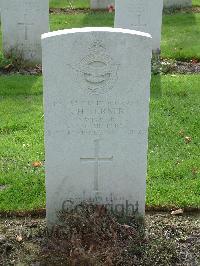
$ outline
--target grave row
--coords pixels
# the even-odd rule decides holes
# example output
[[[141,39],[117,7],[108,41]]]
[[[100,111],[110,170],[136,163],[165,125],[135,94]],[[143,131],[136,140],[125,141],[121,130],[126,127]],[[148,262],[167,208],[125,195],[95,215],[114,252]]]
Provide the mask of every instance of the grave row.
[[[19,62],[21,60],[33,64],[41,63],[41,42],[40,38],[41,34],[49,31],[49,1],[45,0],[41,1],[37,0],[32,1],[28,0],[2,0],[2,23],[3,45],[3,49],[5,57],[15,58],[17,57]],[[153,38],[152,51],[160,51],[161,28],[162,20],[162,10],[163,6],[162,1],[158,0],[147,1],[145,0],[126,0],[126,4],[120,0],[116,0],[115,28],[126,28],[144,32],[150,32]]]
[[[164,8],[174,8],[187,7],[191,7],[192,5],[192,0],[163,0],[164,2]],[[90,5],[91,9],[104,9],[108,8],[109,5],[114,4],[115,4],[115,0],[90,0]],[[1,0],[0,2],[0,9],[1,7]]]
[[[49,0],[39,1],[41,0],[1,0],[2,14],[2,24],[3,46],[4,56],[12,58],[18,58],[18,61],[22,60],[34,64],[41,63],[41,42],[40,38],[41,34],[49,31]],[[152,48],[153,51],[159,52],[160,48],[161,31],[163,0],[153,0],[149,1],[145,0],[125,0],[127,1],[115,0],[115,7],[116,11],[115,18],[115,28],[126,28],[150,33],[153,37]],[[191,4],[191,1],[186,0],[184,1],[175,0],[171,1],[169,0],[164,3],[169,6],[169,4],[186,6]],[[93,1],[91,3],[91,7],[101,8],[103,5],[107,7],[109,1],[105,0]]]

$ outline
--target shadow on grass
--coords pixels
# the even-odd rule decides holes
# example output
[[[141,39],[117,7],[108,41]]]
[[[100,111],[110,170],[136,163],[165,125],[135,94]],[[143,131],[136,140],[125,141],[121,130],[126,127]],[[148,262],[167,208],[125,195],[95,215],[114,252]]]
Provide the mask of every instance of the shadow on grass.
[[[15,75],[1,75],[0,78],[0,88],[1,88],[0,92],[0,96],[27,96],[38,95],[42,95],[42,81],[41,83],[42,78],[41,76],[37,76],[25,75],[13,74]]]
[[[192,13],[175,13],[163,16],[162,38],[161,47],[161,56],[165,58],[172,58],[183,61],[188,61],[194,58],[200,59],[200,46],[199,42],[200,30],[200,15]]]
[[[159,74],[154,75],[152,74],[151,84],[150,97],[154,99],[160,99],[162,96],[162,92],[161,79],[161,75]]]
[[[91,11],[90,13],[86,13],[82,21],[82,27],[114,27],[114,13],[110,13],[107,11],[97,11],[95,12]]]

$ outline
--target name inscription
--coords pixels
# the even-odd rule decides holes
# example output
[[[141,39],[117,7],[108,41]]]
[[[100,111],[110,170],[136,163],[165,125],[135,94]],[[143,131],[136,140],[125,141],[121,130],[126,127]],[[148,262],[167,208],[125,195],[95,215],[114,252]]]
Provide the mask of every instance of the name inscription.
[[[56,102],[53,104],[55,109],[57,105],[65,105],[66,116],[64,114],[64,120],[66,121],[67,129],[64,133],[68,135],[73,134],[83,135],[100,136],[106,134],[113,134],[118,132],[123,131],[123,134],[134,135],[141,135],[146,134],[146,130],[135,128],[130,127],[130,114],[132,114],[134,106],[138,106],[136,102],[127,100],[85,100],[73,99],[65,103],[61,102],[60,103]],[[63,133],[63,129],[56,132],[57,133]]]

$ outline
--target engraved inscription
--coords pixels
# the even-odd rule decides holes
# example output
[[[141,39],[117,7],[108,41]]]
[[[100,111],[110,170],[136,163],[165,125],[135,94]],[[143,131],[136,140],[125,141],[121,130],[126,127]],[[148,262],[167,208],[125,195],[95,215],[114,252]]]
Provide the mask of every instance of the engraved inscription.
[[[111,162],[113,160],[113,156],[109,157],[100,157],[99,154],[99,150],[100,140],[98,139],[96,140],[94,140],[94,157],[87,158],[83,157],[79,159],[83,162],[95,163],[94,164],[94,190],[95,192],[99,192],[99,166],[100,162]]]
[[[128,136],[135,135],[145,137],[147,133],[147,129],[142,128],[134,127],[134,123],[131,122],[130,118],[130,114],[137,111],[134,106],[137,106],[137,101],[133,100],[121,99],[113,99],[107,100],[105,99],[101,100],[89,99],[91,100],[83,99],[79,99],[75,98],[68,101],[57,101],[52,103],[52,108],[61,108],[64,104],[67,115],[64,116],[65,124],[65,131],[63,132],[63,128],[59,130],[59,125],[56,126],[57,130],[56,131],[57,134],[61,134],[63,133],[69,135],[73,134],[93,136],[96,136],[96,138],[101,137],[105,134],[110,135],[118,133],[122,133]]]
[[[27,14],[24,14],[24,18],[23,22],[19,22],[18,25],[23,27],[24,29],[24,33],[25,39],[27,42],[28,38],[28,27],[34,25],[33,23],[29,23],[27,19]]]
[[[116,101],[112,100],[108,101],[102,100],[71,100],[69,106],[71,106],[70,110],[69,110],[71,114],[76,122],[78,126],[78,130],[80,135],[101,135],[105,133],[112,134],[118,130],[122,129],[124,127],[124,123],[126,123],[126,119],[125,117],[127,113],[132,105],[132,103],[128,101]]]
[[[136,4],[131,3],[129,9],[127,10],[133,14],[135,14],[135,22],[131,24],[131,26],[138,27],[146,27],[147,25],[146,20],[146,16],[145,12],[144,3],[141,2],[141,0],[136,0],[135,3]]]
[[[111,89],[112,89],[118,77],[117,76],[118,69],[119,65],[117,65],[111,57],[107,54],[106,49],[101,41],[96,41],[92,43],[91,47],[89,47],[89,54],[83,58],[79,64],[74,67],[79,74],[80,74],[83,81],[84,86],[90,94],[94,95],[103,94],[107,92]]]
[[[137,24],[133,25],[134,26],[145,26],[148,24],[143,24],[141,21],[141,15],[142,17],[141,11],[138,11],[137,16],[137,20],[138,20]]]

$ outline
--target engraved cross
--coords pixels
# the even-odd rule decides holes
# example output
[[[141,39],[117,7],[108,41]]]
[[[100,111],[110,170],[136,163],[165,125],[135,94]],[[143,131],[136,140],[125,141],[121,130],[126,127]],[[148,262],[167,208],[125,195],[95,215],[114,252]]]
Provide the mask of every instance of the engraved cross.
[[[28,23],[27,20],[27,14],[24,14],[24,21],[23,22],[19,22],[18,24],[19,26],[23,26],[25,31],[25,39],[27,42],[28,38],[28,26],[31,26],[35,24],[31,23]]]
[[[100,140],[98,139],[96,140],[94,140],[94,157],[86,158],[80,158],[81,161],[86,162],[94,163],[94,191],[98,191],[99,189],[99,166],[100,162],[111,162],[113,160],[113,156],[111,157],[101,157],[99,156],[99,152]]]
[[[142,8],[138,6],[137,9],[137,13],[136,17],[137,15],[137,20],[138,20],[137,24],[132,25],[134,26],[146,26],[146,24],[142,24],[141,20],[142,14],[143,12],[144,14],[144,10]]]

